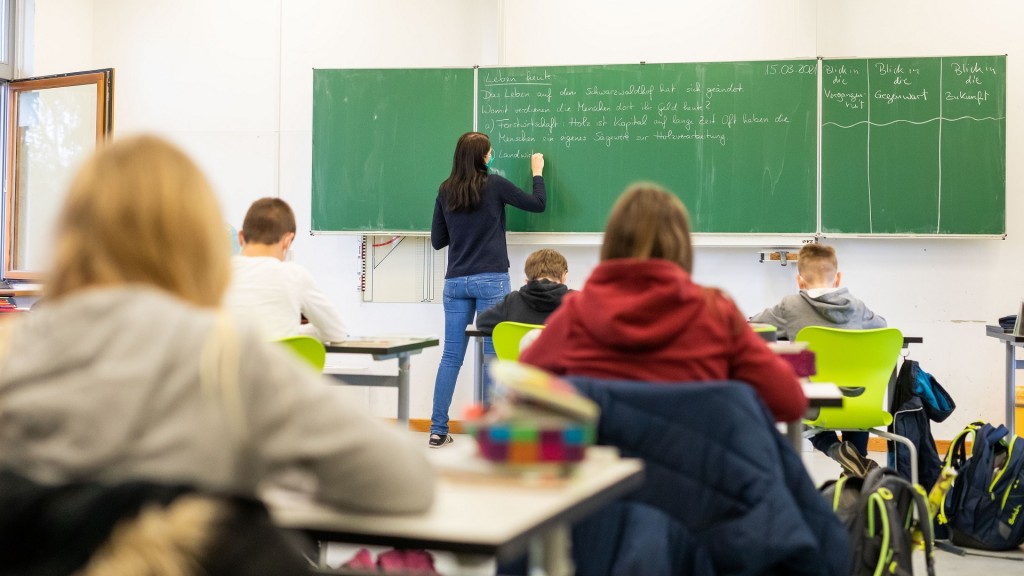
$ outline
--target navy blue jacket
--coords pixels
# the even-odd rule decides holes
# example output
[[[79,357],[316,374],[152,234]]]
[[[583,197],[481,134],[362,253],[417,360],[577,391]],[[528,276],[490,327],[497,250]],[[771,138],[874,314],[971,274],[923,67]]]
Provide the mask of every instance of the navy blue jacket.
[[[506,228],[505,204],[533,212],[542,212],[546,205],[546,191],[543,177],[534,175],[532,195],[526,194],[507,179],[495,174],[489,174],[478,206],[473,211],[453,212],[447,209],[443,192],[439,190],[435,203],[431,232],[431,244],[436,251],[448,245],[448,262],[445,278],[453,278],[485,273],[507,273],[509,268],[505,234]]]
[[[895,418],[889,428],[890,432],[906,437],[916,446],[918,461],[918,482],[928,490],[939,477],[943,464],[930,429],[930,421],[942,422],[955,410],[955,402],[933,376],[921,369],[918,362],[907,359],[902,365],[896,380],[889,410]],[[906,447],[898,443],[892,443],[896,445],[895,452],[890,447],[887,464],[907,480],[911,478],[910,454]]]
[[[659,511],[672,520],[672,530],[666,530],[664,517],[630,524],[626,530],[648,531],[644,538],[622,538],[628,548],[619,547],[614,558],[608,559],[607,541],[594,536],[601,514],[586,524],[587,538],[574,538],[573,552],[578,566],[588,566],[588,556],[604,556],[606,565],[613,565],[622,558],[649,558],[649,572],[731,575],[844,576],[850,574],[851,552],[847,531],[815,487],[798,456],[773,426],[773,420],[751,386],[736,382],[692,383],[673,385],[569,378],[581,392],[601,406],[597,443],[617,446],[624,457],[641,457],[645,463],[645,485],[627,500]],[[609,531],[623,532],[620,510],[605,515]],[[673,557],[663,558],[666,539]],[[676,549],[681,541],[690,549],[683,551]]]

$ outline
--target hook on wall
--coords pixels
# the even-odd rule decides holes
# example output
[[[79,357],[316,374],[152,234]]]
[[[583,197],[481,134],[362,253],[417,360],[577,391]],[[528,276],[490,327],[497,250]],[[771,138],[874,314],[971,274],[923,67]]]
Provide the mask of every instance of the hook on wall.
[[[787,266],[790,261],[796,262],[798,258],[797,252],[787,249],[780,249],[776,250],[763,250],[759,252],[759,262],[762,263],[770,261],[778,261],[781,266]]]

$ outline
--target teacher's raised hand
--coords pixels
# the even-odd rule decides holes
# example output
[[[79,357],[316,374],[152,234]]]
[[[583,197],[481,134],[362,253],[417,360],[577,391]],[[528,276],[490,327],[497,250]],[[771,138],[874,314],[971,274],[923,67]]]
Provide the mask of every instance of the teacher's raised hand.
[[[533,176],[542,176],[543,169],[545,163],[543,154],[539,153],[534,153],[531,158],[532,172]]]

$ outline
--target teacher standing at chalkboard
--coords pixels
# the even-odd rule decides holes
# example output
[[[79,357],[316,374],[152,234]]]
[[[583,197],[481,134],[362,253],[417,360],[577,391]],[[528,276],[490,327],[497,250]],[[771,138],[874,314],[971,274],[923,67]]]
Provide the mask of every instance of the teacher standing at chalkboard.
[[[430,239],[435,250],[449,246],[443,298],[445,317],[444,349],[435,382],[429,446],[438,448],[452,442],[448,427],[448,413],[457,379],[467,348],[466,327],[473,322],[475,313],[493,307],[510,292],[509,263],[505,236],[506,228],[505,204],[531,212],[542,212],[546,205],[546,192],[543,177],[544,157],[539,153],[532,154],[531,161],[533,178],[532,194],[528,194],[503,177],[488,171],[494,157],[488,136],[478,132],[469,132],[460,137],[456,145],[450,177],[440,185],[435,204]],[[485,353],[494,354],[491,338],[485,338]]]

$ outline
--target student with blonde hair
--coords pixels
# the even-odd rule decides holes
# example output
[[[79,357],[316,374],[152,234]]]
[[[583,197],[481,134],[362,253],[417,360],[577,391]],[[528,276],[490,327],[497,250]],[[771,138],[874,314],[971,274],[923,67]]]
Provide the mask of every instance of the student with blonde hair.
[[[840,287],[841,278],[835,248],[827,245],[814,243],[803,246],[799,252],[797,281],[799,292],[785,296],[779,303],[751,317],[751,321],[770,324],[777,327],[779,337],[793,339],[802,328],[809,326],[821,326],[855,330],[887,327],[886,319],[874,313],[860,300],[852,295],[846,287]],[[867,458],[868,432],[846,431],[842,433],[842,442],[835,431],[823,431],[811,437],[812,445],[839,463],[847,474],[864,477],[878,464]]]
[[[866,329],[886,327],[886,320],[873,312],[860,300],[853,296],[848,289],[840,286],[842,274],[838,269],[838,263],[835,250],[832,246],[816,243],[803,246],[799,253],[797,283],[799,292],[785,296],[779,303],[751,317],[752,322],[766,323],[776,326],[778,337],[792,339],[805,326],[823,326],[847,329]]]
[[[692,281],[693,254],[688,217],[681,200],[655,184],[640,183],[630,186],[617,201],[606,226],[599,263],[580,292],[569,294],[550,318],[537,340],[522,353],[521,360],[559,374],[667,383],[732,379],[744,381],[756,389],[778,421],[798,420],[806,410],[807,402],[792,368],[774,354],[750,328],[731,299],[718,290],[701,286]]]
[[[283,471],[299,471],[311,480],[318,499],[347,509],[386,513],[423,511],[433,500],[433,473],[423,454],[401,434],[344,402],[315,374],[280,346],[265,341],[252,327],[235,321],[219,308],[229,277],[229,253],[221,213],[206,178],[183,152],[158,137],[140,136],[105,145],[85,163],[74,179],[58,219],[55,261],[45,284],[46,305],[14,320],[0,335],[0,465],[45,485],[89,481],[114,483],[132,479],[193,485],[200,488],[252,496],[262,482]]]

